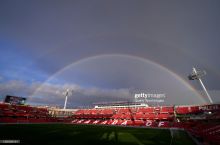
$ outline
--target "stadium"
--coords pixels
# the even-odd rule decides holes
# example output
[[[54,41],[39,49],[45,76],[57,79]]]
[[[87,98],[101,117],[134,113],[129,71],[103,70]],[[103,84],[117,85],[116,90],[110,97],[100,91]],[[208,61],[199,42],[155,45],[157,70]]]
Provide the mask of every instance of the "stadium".
[[[220,0],[165,0],[45,0],[21,0],[17,1],[1,0],[0,7],[0,144],[49,145],[191,145],[220,145],[220,67],[219,63],[220,45]]]
[[[94,108],[84,109],[65,109],[66,101],[63,109],[48,107],[35,107],[28,105],[24,105],[25,98],[14,96],[6,96],[5,102],[0,104],[0,121],[1,131],[0,135],[6,139],[14,137],[19,138],[19,143],[28,144],[38,144],[43,141],[46,144],[70,144],[74,142],[74,144],[88,144],[92,143],[113,144],[216,144],[220,144],[220,127],[219,123],[220,117],[220,104],[207,104],[195,106],[194,105],[180,106],[148,106],[147,104],[132,102],[97,103]],[[158,136],[161,140],[157,140]]]

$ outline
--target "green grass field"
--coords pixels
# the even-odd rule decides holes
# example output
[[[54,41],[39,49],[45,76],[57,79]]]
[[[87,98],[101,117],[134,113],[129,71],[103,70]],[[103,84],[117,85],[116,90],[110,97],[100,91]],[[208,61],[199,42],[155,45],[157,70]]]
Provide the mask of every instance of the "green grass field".
[[[169,129],[162,129],[140,128],[123,127],[111,126],[106,126],[84,125],[58,124],[14,124],[6,125],[0,124],[0,140],[20,140],[21,144],[32,145],[161,145],[170,145],[171,141],[171,135]],[[194,145],[194,143],[187,134],[183,131],[176,130],[173,134],[172,145]]]

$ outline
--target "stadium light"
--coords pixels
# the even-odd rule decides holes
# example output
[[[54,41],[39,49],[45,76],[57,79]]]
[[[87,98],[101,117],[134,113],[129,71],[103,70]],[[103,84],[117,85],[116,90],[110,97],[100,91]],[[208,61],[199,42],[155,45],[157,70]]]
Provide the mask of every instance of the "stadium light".
[[[64,108],[62,109],[66,109],[67,102],[68,96],[71,96],[72,94],[72,90],[68,89],[66,89],[66,91],[64,93],[65,97]]]
[[[199,80],[200,83],[204,91],[208,97],[208,98],[210,102],[210,103],[214,103],[213,102],[206,88],[201,79],[201,77],[205,76],[206,74],[206,72],[204,71],[197,70],[193,67],[192,73],[188,76],[188,79],[191,80]]]

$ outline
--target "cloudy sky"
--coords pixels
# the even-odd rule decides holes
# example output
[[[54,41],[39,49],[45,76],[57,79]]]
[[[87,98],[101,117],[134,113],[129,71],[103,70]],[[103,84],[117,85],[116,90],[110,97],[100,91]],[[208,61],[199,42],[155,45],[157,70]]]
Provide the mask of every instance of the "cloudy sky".
[[[203,79],[204,83],[212,96],[214,102],[220,102],[220,67],[219,63],[220,45],[220,0],[214,0],[210,1],[204,0],[170,0],[166,1],[160,0],[110,0],[95,0],[91,1],[83,0],[46,0],[34,1],[22,0],[18,1],[6,0],[0,1],[0,90],[1,100],[7,94],[24,96],[28,98],[28,103],[37,104],[62,105],[64,101],[63,91],[67,88],[73,89],[73,95],[69,97],[68,106],[83,106],[98,102],[117,101],[133,101],[134,93],[161,93],[167,95],[162,105],[173,104],[203,104],[209,102],[197,81],[191,81],[187,80],[187,76],[192,70],[193,66],[202,70],[206,70],[207,74]]]

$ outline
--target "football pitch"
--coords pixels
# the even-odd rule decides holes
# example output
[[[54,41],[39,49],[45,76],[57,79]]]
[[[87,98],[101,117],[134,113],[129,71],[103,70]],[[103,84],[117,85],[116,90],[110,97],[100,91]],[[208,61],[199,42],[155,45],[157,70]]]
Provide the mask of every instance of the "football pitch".
[[[0,140],[19,140],[20,144],[33,145],[94,145],[154,145],[196,145],[187,134],[185,131],[180,130],[176,130],[171,133],[169,129],[163,129],[141,128],[124,127],[114,126],[109,126],[87,125],[83,125],[61,124],[0,124]]]

